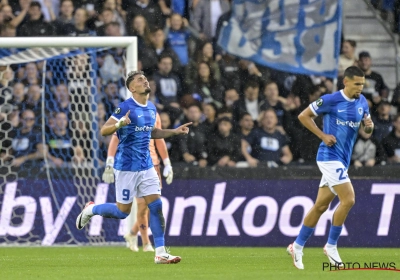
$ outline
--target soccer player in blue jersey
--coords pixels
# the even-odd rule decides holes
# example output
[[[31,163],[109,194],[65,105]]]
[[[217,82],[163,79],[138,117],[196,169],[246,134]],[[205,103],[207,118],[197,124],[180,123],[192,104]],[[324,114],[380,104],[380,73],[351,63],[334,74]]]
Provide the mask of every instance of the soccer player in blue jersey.
[[[333,199],[338,195],[340,203],[334,213],[327,243],[324,247],[324,253],[328,258],[331,264],[342,267],[342,261],[337,250],[337,242],[346,218],[355,201],[355,196],[353,187],[347,173],[354,144],[358,134],[358,130],[362,129],[368,134],[372,133],[374,125],[371,119],[368,105],[366,99],[361,93],[365,82],[364,72],[354,65],[345,70],[344,77],[344,89],[334,93],[325,95],[312,103],[299,115],[299,119],[303,125],[322,140],[317,155],[317,163],[322,175],[317,197],[314,205],[305,218],[299,234],[295,241],[287,247],[287,251],[292,257],[294,266],[299,269],[305,269],[302,260],[304,244],[313,233],[316,225],[320,217],[328,208]],[[323,115],[323,132],[318,128],[313,119],[319,115]]]
[[[159,178],[153,166],[152,160],[149,149],[150,138],[165,138],[176,135],[187,134],[191,123],[187,123],[175,129],[161,129],[155,128],[156,114],[156,107],[148,99],[150,91],[149,83],[141,71],[129,72],[126,82],[126,86],[132,94],[132,97],[121,103],[101,129],[102,136],[110,135],[116,132],[119,140],[114,166],[116,193],[116,204],[110,203],[96,205],[92,202],[88,202],[77,218],[76,225],[78,229],[82,229],[94,215],[100,215],[107,218],[124,219],[130,214],[134,196],[143,197],[150,211],[150,227],[152,231],[156,249],[155,258],[155,264],[167,264],[180,262],[181,258],[169,254],[164,245],[164,234],[165,222],[162,211],[162,202],[160,198],[161,191]]]

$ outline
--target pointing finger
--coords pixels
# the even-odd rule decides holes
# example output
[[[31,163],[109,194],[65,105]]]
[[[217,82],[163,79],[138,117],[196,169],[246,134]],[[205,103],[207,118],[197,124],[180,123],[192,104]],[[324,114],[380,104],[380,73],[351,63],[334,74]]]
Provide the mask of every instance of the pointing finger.
[[[183,124],[181,127],[185,128],[190,125],[192,124],[192,122],[188,122],[190,123]]]
[[[125,116],[128,118],[129,114],[130,114],[130,110],[129,109]]]

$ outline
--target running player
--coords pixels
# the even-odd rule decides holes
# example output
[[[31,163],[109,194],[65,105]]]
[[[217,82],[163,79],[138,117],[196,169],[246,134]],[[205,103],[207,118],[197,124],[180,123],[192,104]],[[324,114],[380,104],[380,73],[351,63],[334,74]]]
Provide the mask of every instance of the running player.
[[[130,214],[134,196],[143,197],[150,211],[150,224],[156,249],[155,264],[167,264],[180,262],[181,258],[169,254],[164,245],[164,233],[165,223],[162,208],[160,181],[154,167],[150,156],[149,147],[150,138],[166,138],[175,135],[188,134],[190,122],[175,129],[161,129],[155,128],[156,108],[148,99],[150,91],[149,83],[141,71],[134,71],[129,73],[125,84],[133,96],[121,103],[101,129],[101,135],[106,136],[117,132],[119,142],[114,167],[114,171],[116,186],[116,204],[108,203],[97,205],[89,201],[76,219],[76,226],[80,231],[87,224],[94,215],[100,215],[107,218],[124,219]]]
[[[148,237],[148,217],[149,213],[148,208],[143,198],[136,198],[137,208],[137,219],[133,227],[123,236],[128,244],[130,249],[135,252],[139,251],[137,243],[137,235],[140,230],[142,238],[143,252],[155,252]],[[169,160],[168,151],[164,139],[150,139],[150,153],[154,167],[156,170],[161,183],[161,178],[159,154],[163,160],[164,166],[163,175],[166,179],[167,184],[171,184],[173,177],[173,172],[170,159]],[[102,177],[103,181],[107,183],[114,183],[114,172],[113,167],[114,163],[114,159],[119,141],[119,140],[115,132],[111,139],[108,150],[108,156],[105,170]],[[161,129],[161,121],[158,112],[156,115],[156,122],[155,127]]]
[[[303,125],[322,140],[317,155],[317,163],[322,175],[317,197],[314,205],[305,218],[299,234],[295,242],[288,246],[287,251],[292,257],[294,266],[299,269],[305,269],[302,260],[304,244],[313,233],[316,225],[320,217],[328,208],[337,194],[340,202],[333,216],[327,244],[322,249],[332,265],[344,266],[337,250],[337,242],[346,218],[355,201],[355,197],[353,187],[347,173],[353,148],[360,126],[366,133],[371,134],[374,126],[370,116],[369,109],[366,99],[361,93],[365,82],[364,72],[354,65],[345,70],[344,77],[344,89],[334,93],[325,95],[312,103],[299,115],[299,119]],[[322,113],[323,117],[323,132],[318,128],[313,119]]]

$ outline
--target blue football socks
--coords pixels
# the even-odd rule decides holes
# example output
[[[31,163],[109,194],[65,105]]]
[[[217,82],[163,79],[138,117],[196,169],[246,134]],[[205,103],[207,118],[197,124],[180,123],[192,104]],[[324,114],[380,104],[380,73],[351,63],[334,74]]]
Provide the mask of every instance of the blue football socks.
[[[130,214],[127,214],[119,210],[116,204],[108,203],[104,203],[106,204],[95,205],[92,210],[93,214],[102,216],[108,218],[120,219],[124,219]]]
[[[165,222],[162,210],[162,203],[161,199],[158,199],[147,205],[150,211],[150,227],[152,231],[154,242],[156,248],[163,246],[164,246],[164,238]]]
[[[336,246],[341,232],[343,227],[341,226],[337,226],[331,225],[331,226],[328,239],[328,244]]]
[[[303,246],[304,246],[306,242],[313,233],[315,228],[311,228],[304,225],[302,225],[300,232],[298,236],[295,241],[298,245]]]

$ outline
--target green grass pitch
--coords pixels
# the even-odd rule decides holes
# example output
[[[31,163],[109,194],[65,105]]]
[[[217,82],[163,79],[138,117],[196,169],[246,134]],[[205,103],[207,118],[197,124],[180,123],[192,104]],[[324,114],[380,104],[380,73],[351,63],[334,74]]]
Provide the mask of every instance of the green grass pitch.
[[[182,257],[181,263],[170,265],[154,265],[154,253],[133,252],[123,247],[0,247],[0,280],[13,279],[77,279],[81,280],[86,279],[174,279],[271,279],[353,279],[400,279],[400,272],[386,271],[344,271],[330,272],[322,270],[323,262],[327,262],[327,258],[323,255],[322,248],[305,248],[303,260],[305,267],[305,271],[295,270],[290,256],[286,254],[285,248],[256,248],[194,247],[173,247],[171,253]],[[340,248],[340,253],[343,260],[362,263],[367,262],[392,262],[396,263],[396,269],[400,269],[400,249],[393,249]]]

